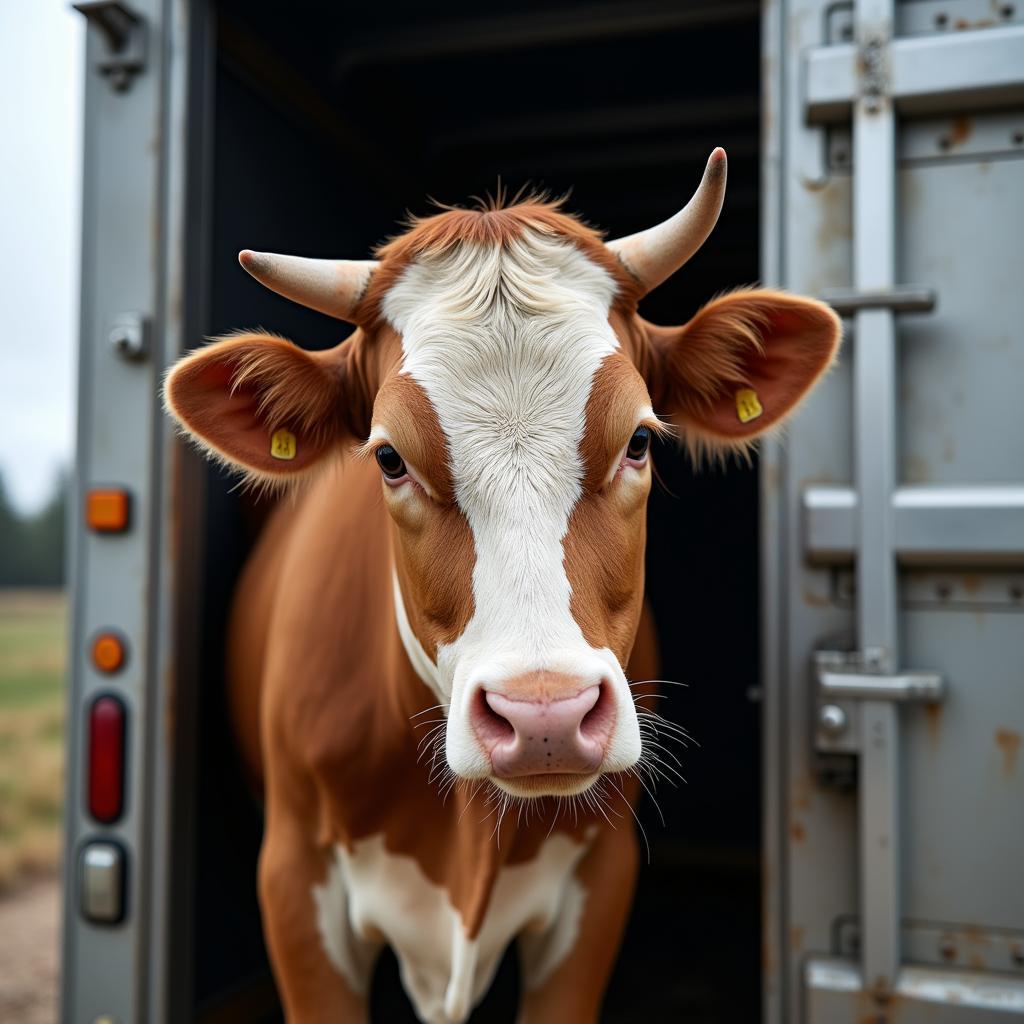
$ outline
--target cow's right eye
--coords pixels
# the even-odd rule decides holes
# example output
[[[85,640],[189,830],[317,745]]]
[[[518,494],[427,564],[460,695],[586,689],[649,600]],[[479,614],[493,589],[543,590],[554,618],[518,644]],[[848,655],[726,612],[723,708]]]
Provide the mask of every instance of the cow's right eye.
[[[407,470],[404,461],[394,448],[389,445],[382,445],[376,449],[375,455],[383,475],[390,480],[397,480],[406,475]]]

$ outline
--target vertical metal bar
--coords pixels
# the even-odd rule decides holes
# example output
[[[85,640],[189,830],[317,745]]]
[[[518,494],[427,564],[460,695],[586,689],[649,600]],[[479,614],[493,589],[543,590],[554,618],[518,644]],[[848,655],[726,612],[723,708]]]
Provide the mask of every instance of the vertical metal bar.
[[[782,1024],[789,1019],[786,976],[785,899],[787,888],[784,836],[784,732],[786,696],[783,654],[786,599],[782,588],[786,517],[783,512],[783,486],[784,460],[781,445],[768,439],[762,445],[759,463],[761,588],[762,784],[762,973],[762,1024]],[[761,226],[761,280],[770,287],[785,286],[783,264],[784,144],[785,106],[784,73],[787,63],[784,0],[765,0],[762,9],[762,143]]]
[[[857,311],[854,365],[855,461],[859,506],[859,527],[857,567],[857,606],[860,646],[868,669],[891,673],[897,666],[897,590],[891,498],[895,485],[896,432],[895,325],[891,309]],[[855,168],[853,187],[854,241],[854,284],[857,289],[887,289],[895,285],[895,117],[889,94],[889,49],[893,28],[893,0],[856,0],[859,88],[854,108],[853,129]],[[869,701],[863,707],[864,746],[860,764],[861,941],[864,984],[879,994],[893,990],[899,966],[899,912],[898,815],[899,743],[897,708],[891,703]]]

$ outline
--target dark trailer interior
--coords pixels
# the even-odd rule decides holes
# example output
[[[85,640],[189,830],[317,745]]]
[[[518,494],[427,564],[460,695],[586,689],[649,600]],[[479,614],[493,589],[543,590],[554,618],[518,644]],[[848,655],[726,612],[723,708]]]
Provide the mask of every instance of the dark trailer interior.
[[[337,344],[349,327],[278,298],[249,279],[235,261],[239,248],[364,258],[407,214],[430,212],[429,196],[450,203],[527,184],[569,196],[567,206],[615,236],[646,227],[672,214],[688,199],[715,144],[729,152],[729,186],[723,215],[711,239],[685,269],[642,303],[642,312],[657,323],[682,323],[718,291],[759,279],[760,29],[758,4],[654,0],[625,4],[449,1],[445,4],[221,1],[212,12],[216,45],[208,60],[209,120],[198,179],[204,183],[192,243],[197,254],[196,338],[259,324],[314,349]],[[606,1005],[606,1021],[751,1022],[760,1014],[760,717],[758,699],[758,486],[756,465],[696,471],[673,446],[655,451],[660,480],[650,500],[647,580],[659,631],[663,676],[689,685],[669,688],[659,710],[686,727],[701,745],[683,753],[685,786],[658,788],[663,824],[649,799],[638,809],[651,849]],[[254,888],[261,818],[235,763],[223,701],[223,640],[230,593],[261,516],[228,475],[211,466],[206,473],[202,670],[194,685],[198,719],[190,926],[177,942],[197,1021],[270,1021],[281,1019],[262,941]],[[374,1021],[414,1021],[391,955],[382,958],[373,989]],[[517,965],[510,954],[473,1022],[514,1021]]]

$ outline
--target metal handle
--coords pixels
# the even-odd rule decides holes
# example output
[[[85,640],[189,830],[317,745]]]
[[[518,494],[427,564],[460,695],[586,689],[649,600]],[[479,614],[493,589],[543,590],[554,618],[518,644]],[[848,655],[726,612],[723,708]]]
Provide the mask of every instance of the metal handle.
[[[934,703],[940,701],[944,694],[943,680],[938,674],[926,672],[908,672],[892,675],[879,675],[822,671],[818,677],[819,692],[824,700],[850,699],[855,700],[884,700],[904,702],[919,701]]]
[[[937,301],[935,290],[921,286],[897,286],[890,288],[874,288],[858,289],[854,288],[828,289],[821,294],[822,301],[826,302],[841,316],[852,316],[861,310],[884,309],[897,313],[921,313],[934,311]]]

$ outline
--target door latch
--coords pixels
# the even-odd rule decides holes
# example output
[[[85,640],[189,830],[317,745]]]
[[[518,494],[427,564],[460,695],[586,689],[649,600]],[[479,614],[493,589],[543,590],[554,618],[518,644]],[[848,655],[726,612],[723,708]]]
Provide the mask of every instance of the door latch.
[[[129,89],[135,76],[141,73],[145,66],[146,35],[144,18],[120,0],[80,0],[72,6],[86,17],[87,21],[101,32],[104,40],[104,51],[97,63],[97,68],[115,91],[123,92]]]
[[[858,754],[862,752],[861,704],[866,701],[939,703],[944,698],[945,682],[937,672],[907,671],[888,673],[879,670],[884,660],[867,652],[817,651],[814,657],[813,713],[814,747],[819,754]]]

